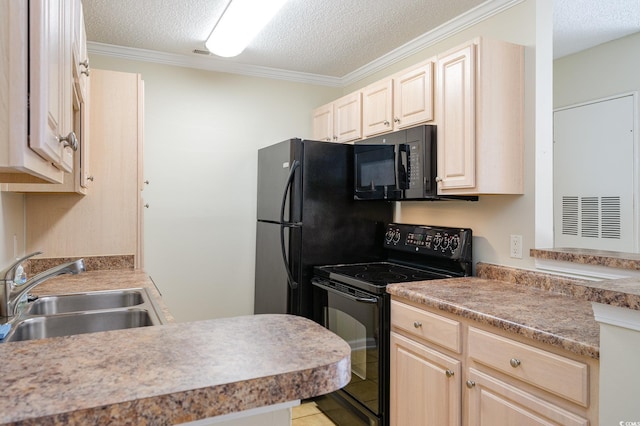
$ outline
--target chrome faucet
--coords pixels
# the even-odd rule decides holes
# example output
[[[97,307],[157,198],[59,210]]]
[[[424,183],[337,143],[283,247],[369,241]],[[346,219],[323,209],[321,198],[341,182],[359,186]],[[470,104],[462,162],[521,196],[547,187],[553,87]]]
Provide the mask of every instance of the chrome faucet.
[[[2,289],[0,289],[0,317],[12,317],[17,315],[18,307],[22,298],[32,289],[43,282],[53,277],[64,274],[77,274],[85,271],[84,259],[80,259],[51,268],[36,275],[30,279],[23,282],[25,275],[18,273],[22,268],[22,263],[32,257],[43,253],[41,252],[34,252],[20,259],[0,273],[0,281],[2,281]]]

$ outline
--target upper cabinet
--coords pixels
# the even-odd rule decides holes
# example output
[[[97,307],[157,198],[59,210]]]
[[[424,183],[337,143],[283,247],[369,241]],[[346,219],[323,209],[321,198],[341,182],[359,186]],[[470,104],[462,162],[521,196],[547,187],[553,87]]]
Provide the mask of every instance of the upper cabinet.
[[[0,148],[22,155],[30,163],[22,166],[3,162],[3,169],[10,173],[0,175],[2,182],[29,182],[5,185],[2,190],[22,192],[69,192],[86,193],[88,154],[88,67],[86,48],[86,36],[80,0],[65,1],[30,1],[28,15],[23,9],[13,11],[29,19],[30,33],[22,32],[29,41],[31,68],[30,80],[22,79],[25,85],[29,83],[32,87],[30,103],[31,107],[27,109],[27,89],[17,91],[17,104],[11,105],[13,116],[18,117],[9,123],[19,137],[0,140]],[[8,71],[27,69],[23,62],[27,60],[26,47],[20,49],[17,45]],[[30,182],[52,182],[63,184],[37,183]]]
[[[524,66],[523,46],[482,38],[478,38],[466,44],[438,56],[437,68],[438,164],[437,178],[439,193],[453,195],[502,194],[523,194],[523,146]]]
[[[319,107],[313,111],[313,139],[325,141],[346,142],[362,138],[361,118],[362,116],[362,98],[360,92],[356,92],[345,96],[329,104]]]
[[[16,2],[1,2],[0,7],[0,50],[4,59],[0,62],[0,122],[2,130],[0,134],[0,182],[47,182],[62,183],[65,171],[73,170],[74,155],[72,150],[77,149],[78,141],[73,130],[73,103],[72,42],[74,30],[74,2],[58,0],[31,0]]]
[[[388,79],[371,84],[362,90],[363,101],[363,135],[367,137],[416,125],[434,120],[433,95],[433,72],[434,62],[430,59],[412,68],[403,71]]]

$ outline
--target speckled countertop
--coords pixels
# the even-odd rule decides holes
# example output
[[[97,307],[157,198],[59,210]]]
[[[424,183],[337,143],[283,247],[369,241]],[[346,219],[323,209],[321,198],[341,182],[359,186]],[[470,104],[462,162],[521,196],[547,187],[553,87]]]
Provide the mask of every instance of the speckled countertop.
[[[577,354],[599,359],[599,324],[595,321],[591,301],[640,311],[640,281],[636,278],[598,281],[587,281],[538,272],[482,263],[477,263],[476,268],[476,277],[470,277],[387,285],[387,292],[398,297],[448,312],[547,344],[562,348]]]
[[[530,252],[531,257],[548,260],[563,261],[579,264],[603,266],[614,268],[634,270],[640,270],[640,254],[579,248],[550,248],[548,249],[531,249]]]
[[[350,348],[347,343],[316,323],[300,317],[285,315],[256,315],[87,334],[57,338],[0,344],[1,371],[0,382],[0,424],[41,425],[79,424],[170,425],[329,393],[346,385],[350,379]],[[153,287],[144,272],[130,271],[99,271],[55,278],[37,288],[40,294],[115,288]]]

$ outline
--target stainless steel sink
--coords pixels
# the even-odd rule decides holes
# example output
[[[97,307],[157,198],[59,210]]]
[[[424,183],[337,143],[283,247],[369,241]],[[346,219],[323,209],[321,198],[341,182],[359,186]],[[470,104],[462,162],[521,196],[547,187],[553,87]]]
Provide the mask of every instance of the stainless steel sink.
[[[47,338],[121,329],[159,325],[164,324],[164,318],[146,289],[142,288],[102,291],[43,296],[39,297],[36,301],[28,303],[23,312],[13,320],[11,331],[2,341],[7,342]]]
[[[127,309],[111,310],[66,314],[38,316],[25,319],[16,324],[14,333],[9,337],[9,341],[18,341],[56,337],[104,331],[148,326],[155,325],[147,309]]]
[[[129,307],[139,305],[145,302],[141,289],[128,289],[126,290],[102,291],[59,295],[41,296],[27,307],[26,313],[32,315],[49,315],[62,313]]]

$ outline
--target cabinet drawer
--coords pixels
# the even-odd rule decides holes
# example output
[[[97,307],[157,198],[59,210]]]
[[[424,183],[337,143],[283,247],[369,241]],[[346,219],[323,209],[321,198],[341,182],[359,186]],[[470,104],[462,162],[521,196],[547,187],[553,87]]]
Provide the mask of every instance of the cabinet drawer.
[[[457,321],[396,301],[391,301],[391,323],[393,327],[403,330],[408,333],[421,339],[431,342],[458,353],[461,351],[460,345],[461,337],[461,324]]]
[[[468,347],[470,358],[504,373],[586,407],[588,406],[588,366],[582,363],[481,330],[469,326]]]

